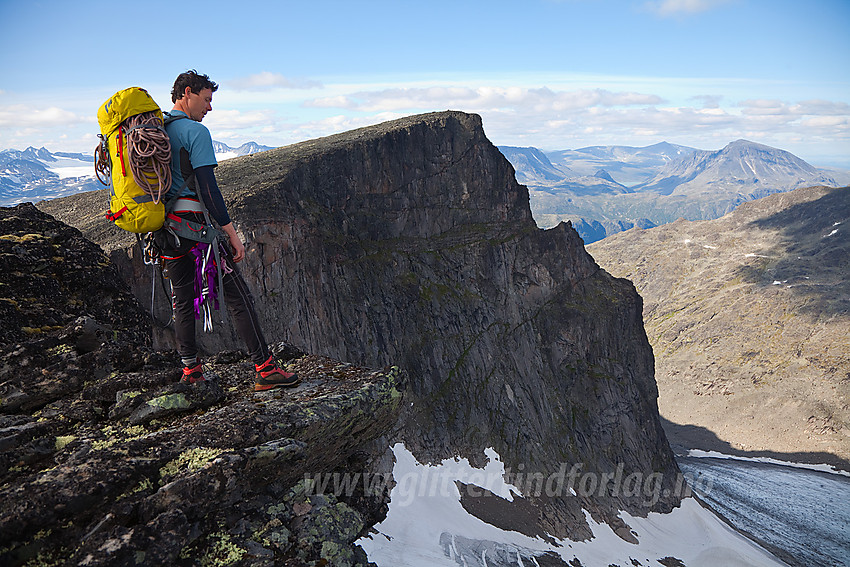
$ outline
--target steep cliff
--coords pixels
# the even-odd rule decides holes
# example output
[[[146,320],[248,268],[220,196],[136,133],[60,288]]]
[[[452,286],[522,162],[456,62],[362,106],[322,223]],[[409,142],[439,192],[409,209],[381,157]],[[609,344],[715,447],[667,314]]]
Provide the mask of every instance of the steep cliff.
[[[461,455],[482,464],[486,447],[493,447],[509,467],[549,474],[565,463],[583,463],[586,471],[612,472],[620,465],[639,474],[661,473],[671,489],[677,470],[658,419],[652,352],[643,329],[641,300],[630,282],[610,276],[595,264],[570,224],[539,231],[530,214],[527,189],[516,182],[512,166],[486,138],[479,117],[452,111],[415,116],[221,163],[216,173],[235,223],[250,251],[241,269],[256,295],[267,335],[311,352],[370,367],[396,364],[410,376],[410,401],[388,441],[402,440],[422,462]],[[150,283],[130,240],[95,217],[104,196],[92,193],[39,205],[78,228],[107,250],[144,303],[150,299]],[[596,497],[540,499],[535,521],[553,535],[586,537],[588,533],[581,507],[612,521],[616,508],[647,512],[643,496]],[[232,335],[220,331],[203,339],[209,350],[240,347]],[[679,498],[665,493],[654,509],[669,509]]]

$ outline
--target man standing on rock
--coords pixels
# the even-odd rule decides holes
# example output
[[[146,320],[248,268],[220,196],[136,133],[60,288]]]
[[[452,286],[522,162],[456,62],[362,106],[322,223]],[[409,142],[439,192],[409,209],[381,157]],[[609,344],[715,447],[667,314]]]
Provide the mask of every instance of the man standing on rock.
[[[170,139],[172,154],[172,186],[163,201],[167,203],[180,192],[172,213],[182,219],[203,224],[205,219],[201,202],[226,236],[228,243],[220,242],[218,238],[209,245],[182,237],[178,240],[164,230],[159,231],[156,240],[161,249],[164,269],[171,283],[175,331],[179,354],[184,367],[182,381],[193,384],[205,381],[195,337],[195,319],[199,315],[196,301],[206,280],[222,281],[224,297],[237,331],[247,347],[256,369],[255,392],[280,387],[292,387],[299,383],[298,375],[280,370],[270,353],[256,315],[253,298],[236,265],[245,257],[245,247],[234,228],[215,178],[214,169],[217,165],[210,132],[201,122],[206,114],[212,110],[211,102],[218,85],[206,76],[191,70],[177,76],[172,91],[173,110],[166,116],[166,130]],[[219,260],[223,265],[223,279],[209,278],[201,261],[207,246],[220,247]]]

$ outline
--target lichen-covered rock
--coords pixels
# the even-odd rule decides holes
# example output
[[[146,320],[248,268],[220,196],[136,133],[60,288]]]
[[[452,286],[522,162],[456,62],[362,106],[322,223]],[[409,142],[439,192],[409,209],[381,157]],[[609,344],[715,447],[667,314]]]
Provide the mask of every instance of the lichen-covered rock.
[[[207,382],[191,385],[177,382],[182,375],[175,352],[154,352],[144,341],[151,336],[147,318],[101,250],[72,230],[30,206],[0,209],[0,225],[14,229],[1,243],[14,242],[15,269],[0,272],[0,292],[20,307],[0,348],[0,565],[27,565],[366,565],[365,554],[353,543],[365,528],[377,521],[385,494],[353,494],[346,500],[314,495],[310,515],[296,513],[290,498],[307,477],[334,472],[385,448],[371,443],[395,426],[406,387],[403,374],[395,367],[374,370],[304,353],[284,343],[272,345],[275,356],[298,372],[304,383],[292,391],[253,393],[254,367],[239,351],[223,352],[206,363]],[[47,248],[57,257],[74,259],[74,269],[53,272],[44,285],[26,287],[28,270],[43,273],[38,260]],[[38,333],[21,330],[25,322],[38,326]],[[102,287],[94,284],[87,269],[102,278]]]
[[[370,448],[370,440],[385,433],[396,421],[404,388],[398,370],[374,371],[347,365],[344,372],[334,372],[340,365],[328,359],[305,355],[290,363],[306,382],[292,393],[256,394],[250,390],[252,371],[249,361],[209,365],[218,374],[224,398],[207,409],[195,407],[193,412],[175,411],[135,426],[129,417],[109,419],[111,403],[102,402],[94,420],[80,422],[66,434],[54,435],[64,418],[20,417],[17,425],[5,428],[4,454],[14,464],[3,474],[0,497],[0,561],[15,566],[40,555],[59,564],[117,565],[209,564],[204,557],[231,564],[253,564],[259,557],[278,562],[292,555],[305,565],[324,559],[335,565],[364,564],[365,556],[352,544],[377,518],[373,514],[386,494],[375,495],[376,504],[359,511],[331,495],[315,494],[301,499],[310,502],[309,522],[297,509],[298,498],[289,496],[306,477],[328,473],[345,466],[352,453]],[[148,391],[141,384],[139,397],[193,399],[188,390],[161,396],[162,388]],[[24,444],[28,448],[29,462],[13,460]],[[173,404],[183,411],[183,401]]]
[[[360,513],[344,502],[339,502],[334,494],[312,494],[305,483],[310,482],[305,480],[294,487],[284,500],[291,510],[293,517],[292,524],[296,538],[295,553],[298,559],[305,560],[317,554],[328,561],[329,566],[349,567],[367,562],[362,550],[340,542],[354,541],[367,525]]]
[[[68,338],[65,342],[83,350],[93,350],[100,342],[111,339],[110,334],[122,334],[125,341],[149,345],[150,333],[147,316],[132,297],[126,293],[128,286],[99,247],[87,239],[76,229],[39,212],[32,204],[26,203],[10,208],[0,208],[0,259],[2,283],[0,287],[0,346],[44,337],[49,333],[70,325],[65,334],[76,333],[75,344]]]

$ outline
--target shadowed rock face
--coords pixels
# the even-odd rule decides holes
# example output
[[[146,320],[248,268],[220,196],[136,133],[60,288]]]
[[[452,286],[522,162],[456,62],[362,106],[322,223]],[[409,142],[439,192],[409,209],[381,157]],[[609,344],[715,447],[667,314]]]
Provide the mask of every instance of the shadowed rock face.
[[[396,364],[410,376],[410,397],[396,431],[386,437],[404,441],[423,462],[461,455],[481,465],[486,447],[494,447],[509,468],[551,474],[563,463],[584,463],[584,471],[613,472],[621,462],[628,472],[661,472],[672,485],[676,468],[658,420],[652,353],[643,330],[640,298],[629,281],[616,279],[598,268],[569,224],[539,231],[530,214],[527,189],[516,182],[512,166],[486,138],[479,117],[452,111],[416,116],[221,163],[216,172],[236,225],[250,249],[241,269],[255,295],[267,337],[292,343],[305,351],[372,367]],[[129,238],[88,213],[102,196],[93,193],[40,205],[78,227],[107,250],[145,303],[150,298],[150,283]],[[552,535],[586,534],[580,504],[605,516],[606,498],[566,498],[549,499],[540,514]],[[201,338],[208,351],[242,346],[225,328]],[[621,497],[613,504],[644,512],[643,498]],[[655,507],[664,510],[677,500],[663,497]],[[168,336],[159,335],[158,344],[167,344]]]

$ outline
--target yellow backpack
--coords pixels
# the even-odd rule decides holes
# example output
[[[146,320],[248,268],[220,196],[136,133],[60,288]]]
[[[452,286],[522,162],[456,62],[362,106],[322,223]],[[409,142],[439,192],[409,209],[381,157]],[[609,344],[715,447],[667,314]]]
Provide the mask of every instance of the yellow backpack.
[[[97,114],[100,130],[100,144],[96,150],[95,168],[98,179],[106,186],[112,185],[109,211],[104,215],[121,229],[136,233],[153,232],[162,227],[167,212],[163,200],[171,185],[171,149],[168,136],[164,128],[162,111],[147,91],[138,87],[131,87],[117,92],[99,107]]]

